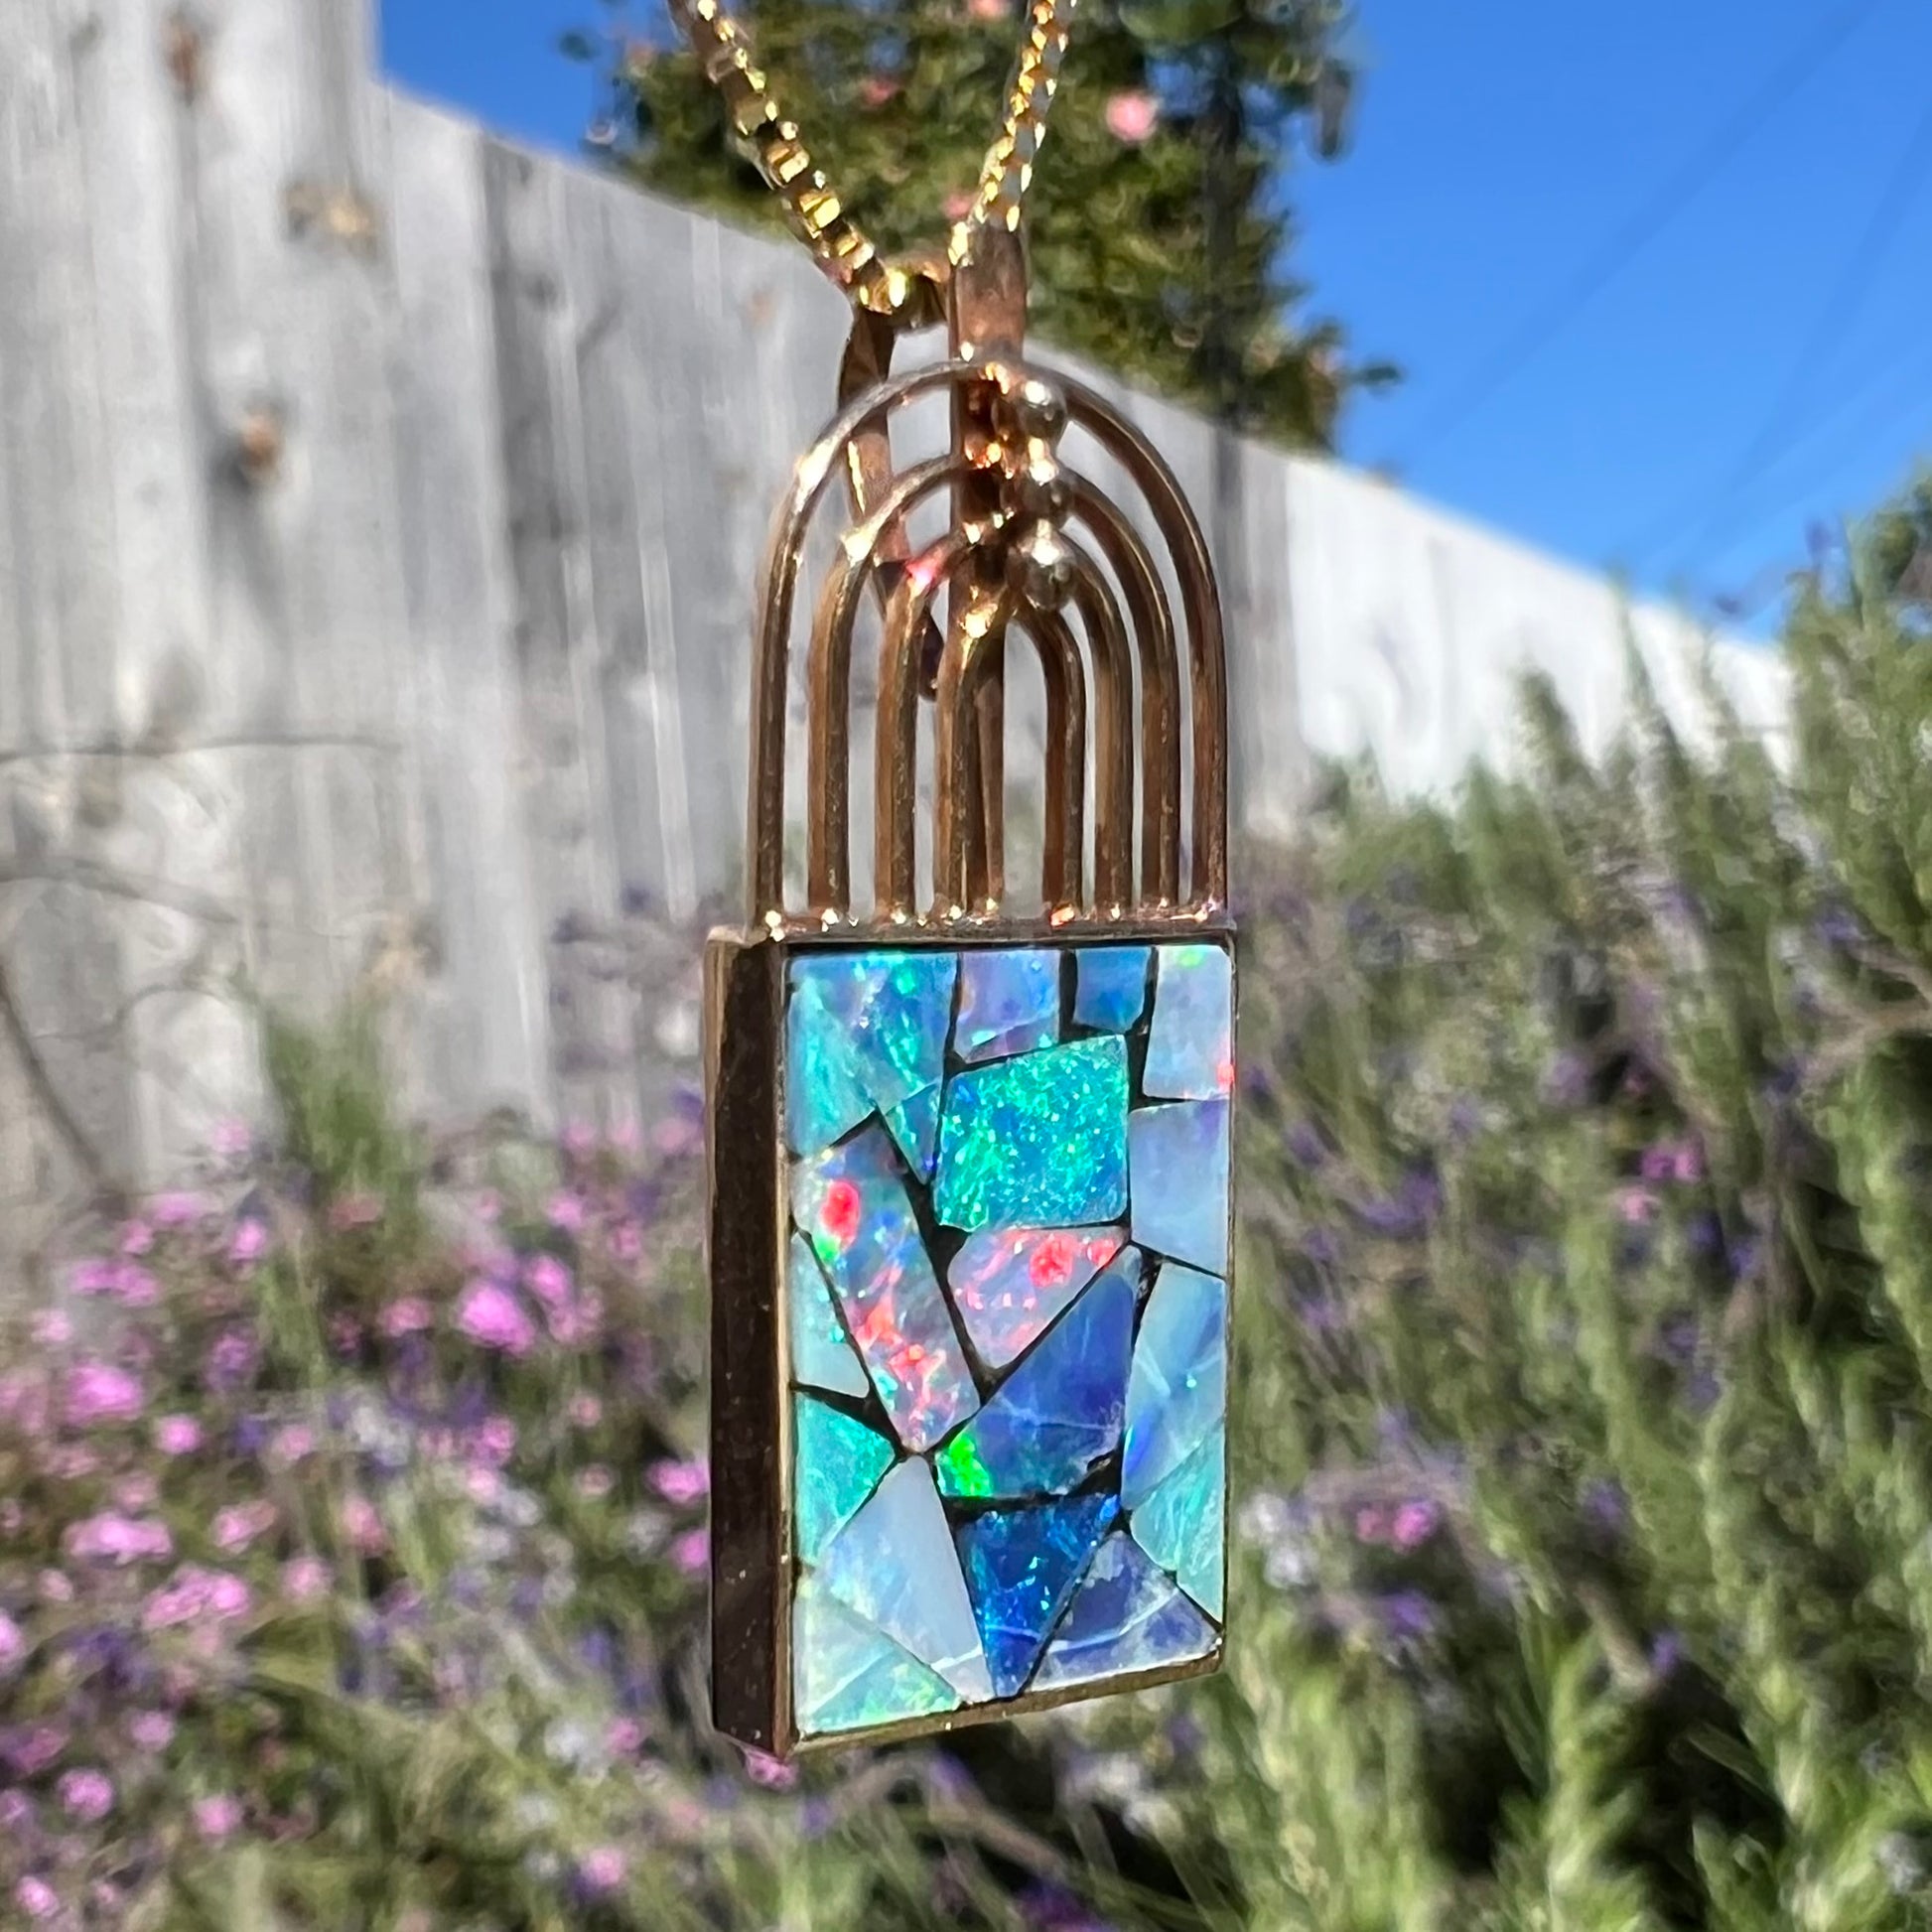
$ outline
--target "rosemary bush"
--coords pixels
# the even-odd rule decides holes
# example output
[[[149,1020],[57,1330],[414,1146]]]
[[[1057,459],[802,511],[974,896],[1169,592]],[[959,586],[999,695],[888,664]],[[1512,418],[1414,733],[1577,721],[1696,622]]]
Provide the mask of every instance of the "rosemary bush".
[[[1244,1171],[1232,1661],[1219,1679],[797,1771],[740,1757],[702,1725],[702,1300],[696,1255],[699,1120],[688,1096],[639,1148],[483,1135],[437,1147],[391,1124],[370,1022],[272,1042],[280,1122],[270,1145],[225,1147],[191,1186],[103,1224],[0,1355],[0,1919],[9,1925],[468,1932],[985,1927],[1530,1932],[1901,1928],[1932,1924],[1932,687],[1924,489],[1871,524],[1852,566],[1795,591],[1786,640],[1797,696],[1788,773],[1712,701],[1716,750],[1693,757],[1641,689],[1627,740],[1592,765],[1544,690],[1525,692],[1525,776],[1474,775],[1452,810],[1391,805],[1361,775],[1340,779],[1303,845],[1246,867]]]

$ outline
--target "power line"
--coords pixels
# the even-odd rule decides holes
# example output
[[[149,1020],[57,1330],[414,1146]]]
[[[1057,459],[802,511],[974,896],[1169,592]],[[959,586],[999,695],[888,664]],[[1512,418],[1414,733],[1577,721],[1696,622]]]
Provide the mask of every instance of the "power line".
[[[1882,0],[1851,0],[1790,56],[1720,129],[1712,141],[1690,159],[1608,236],[1594,255],[1497,347],[1466,385],[1419,429],[1404,460],[1409,462],[1473,413],[1538,353],[1682,208],[1729,161],[1761,124],[1882,4]]]
[[[1695,548],[1765,463],[1789,441],[1789,419],[1811,377],[1852,323],[1928,167],[1932,167],[1932,102],[1928,102],[1906,147],[1886,181],[1864,228],[1826,299],[1780,392],[1739,459],[1721,486],[1703,521],[1674,552],[1678,557]]]
[[[1859,435],[1851,440],[1862,446],[1866,432],[1889,420],[1900,407],[1890,378],[1909,370],[1916,385],[1932,362],[1932,340],[1923,340],[1889,360],[1839,399],[1838,403],[1777,457],[1765,474],[1765,481],[1792,458],[1815,446],[1824,434],[1848,419]],[[1709,546],[1723,543],[1733,549],[1739,534],[1752,534],[1813,495],[1845,470],[1851,457],[1843,455],[1824,469],[1809,467],[1802,483],[1788,488],[1768,507],[1754,509],[1740,504],[1739,514],[1720,519],[1704,535],[1707,565],[1725,554]],[[1878,403],[1878,409],[1859,405]],[[1831,439],[1843,445],[1848,439]]]

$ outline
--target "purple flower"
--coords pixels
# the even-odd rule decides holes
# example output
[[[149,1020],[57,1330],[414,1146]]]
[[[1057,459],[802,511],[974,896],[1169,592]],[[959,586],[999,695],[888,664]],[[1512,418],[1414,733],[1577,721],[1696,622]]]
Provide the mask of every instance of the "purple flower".
[[[1650,1647],[1650,1661],[1653,1672],[1659,1678],[1670,1677],[1684,1660],[1685,1650],[1683,1640],[1676,1632],[1667,1630],[1657,1636]]]
[[[1318,1267],[1332,1267],[1339,1261],[1340,1247],[1334,1231],[1325,1227],[1314,1227],[1308,1230],[1302,1241],[1303,1254]]]
[[[47,1768],[60,1757],[68,1742],[68,1733],[58,1725],[42,1723],[22,1731],[9,1733],[0,1744],[0,1755],[19,1778],[31,1778]]]
[[[1326,1148],[1317,1130],[1310,1123],[1297,1121],[1288,1128],[1285,1139],[1289,1154],[1298,1165],[1306,1169],[1317,1169],[1326,1161]]]
[[[66,1400],[66,1417],[70,1426],[79,1427],[136,1420],[143,1411],[147,1397],[137,1377],[107,1362],[90,1361],[79,1364],[69,1378]]]
[[[1597,1478],[1587,1484],[1582,1496],[1582,1507],[1587,1518],[1600,1530],[1609,1534],[1618,1534],[1627,1526],[1629,1515],[1628,1499],[1620,1484],[1611,1479]]]
[[[34,1802],[25,1793],[12,1789],[0,1791],[0,1830],[12,1834],[24,1834],[32,1830],[38,1821]]]
[[[1425,1592],[1414,1588],[1390,1593],[1380,1599],[1379,1610],[1385,1628],[1392,1637],[1399,1639],[1425,1639],[1438,1627],[1439,1615],[1436,1604]]]
[[[113,1809],[115,1792],[111,1781],[99,1770],[88,1768],[75,1768],[63,1775],[56,1788],[58,1800],[69,1816],[80,1823],[97,1823]]]
[[[254,1338],[242,1329],[230,1329],[218,1336],[209,1349],[205,1367],[205,1378],[208,1387],[216,1391],[230,1391],[240,1386],[252,1377],[257,1363],[257,1353]]]
[[[461,1331],[481,1346],[517,1357],[528,1354],[536,1341],[536,1329],[529,1315],[510,1293],[494,1283],[480,1279],[472,1282],[463,1295],[457,1312],[457,1324]]]

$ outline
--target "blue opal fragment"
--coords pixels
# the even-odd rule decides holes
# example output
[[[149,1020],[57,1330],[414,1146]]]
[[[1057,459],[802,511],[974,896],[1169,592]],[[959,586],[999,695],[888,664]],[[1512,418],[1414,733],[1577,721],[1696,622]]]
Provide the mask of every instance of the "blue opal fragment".
[[[1209,1439],[1223,1431],[1226,1394],[1226,1285],[1221,1280],[1170,1262],[1160,1271],[1141,1324],[1128,1388],[1121,1501],[1132,1511]]]
[[[1218,945],[1188,944],[1158,947],[1153,1015],[1143,1077],[1144,1091],[1151,1097],[1206,1101],[1226,1094],[1233,1086],[1231,954]]]
[[[1076,950],[1076,993],[1073,1017],[1076,1024],[1112,1032],[1126,1032],[1138,1022],[1146,1004],[1149,951],[1148,947],[1095,947]]]
[[[1125,1041],[1108,1035],[1058,1045],[960,1073],[948,1081],[934,1199],[939,1220],[968,1231],[992,1224],[1050,1226],[1099,1223],[1120,1217],[1127,1205],[1128,1077]]]
[[[954,954],[920,949],[889,952],[803,954],[791,961],[787,1027],[786,1093],[788,1139],[794,1154],[809,1156],[829,1145],[875,1110],[885,1115],[941,1079],[956,970]]]
[[[1225,1428],[1218,1424],[1188,1458],[1159,1483],[1132,1513],[1131,1534],[1154,1561],[1174,1576],[1187,1594],[1218,1619],[1223,1615],[1225,1512]]]
[[[810,1734],[858,1728],[951,1710],[961,1704],[960,1694],[874,1625],[838,1601],[813,1577],[802,1578],[792,1607],[792,1667],[794,1715],[800,1732]]]
[[[919,1089],[904,1101],[885,1113],[886,1124],[911,1171],[921,1180],[930,1180],[936,1157],[941,1105],[941,1087],[936,1083]]]
[[[794,1230],[788,1256],[789,1324],[793,1379],[799,1383],[853,1396],[863,1396],[868,1386],[866,1374],[848,1339],[824,1276],[808,1242]]]
[[[817,1578],[834,1596],[947,1681],[963,1699],[981,1703],[993,1695],[976,1622],[946,1518],[926,1462],[917,1458],[898,1463],[825,1551]]]
[[[1229,1197],[1229,1105],[1224,1099],[1136,1108],[1128,1123],[1132,1195],[1132,1237],[1137,1244],[1219,1276],[1227,1273]]]
[[[990,1512],[961,1526],[955,1535],[996,1697],[1011,1697],[1024,1687],[1048,1637],[1119,1508],[1112,1495],[1098,1494],[1017,1509]]]
[[[1138,1258],[1121,1256],[1088,1289],[993,1396],[968,1428],[950,1440],[934,1458],[940,1489],[949,1496],[1005,1499],[1065,1493],[1078,1485],[1095,1461],[1110,1453],[1121,1441],[1132,1348]]]
[[[794,1398],[793,1465],[795,1506],[793,1520],[794,1550],[801,1562],[815,1565],[833,1536],[858,1512],[896,1457],[892,1446],[872,1429],[813,1397],[802,1394]]]
[[[1122,1228],[1027,1229],[983,1229],[969,1236],[948,1266],[947,1284],[954,1305],[982,1361],[990,1368],[1002,1368],[1018,1358],[1118,1252],[1125,1234]]]
[[[933,1270],[886,1128],[875,1121],[838,1146],[793,1166],[792,1214],[828,1276],[849,1329],[900,1441],[915,1451],[932,1446],[979,1407],[978,1392]]]
[[[962,1061],[973,1062],[1029,1051],[1051,1044],[1059,1037],[1060,1000],[1060,953],[1037,949],[967,950],[959,958],[959,1009],[953,1035],[954,1051]]]
[[[1084,1683],[1209,1656],[1219,1640],[1216,1629],[1126,1533],[1115,1533],[1101,1545],[1033,1680],[1035,1690]]]

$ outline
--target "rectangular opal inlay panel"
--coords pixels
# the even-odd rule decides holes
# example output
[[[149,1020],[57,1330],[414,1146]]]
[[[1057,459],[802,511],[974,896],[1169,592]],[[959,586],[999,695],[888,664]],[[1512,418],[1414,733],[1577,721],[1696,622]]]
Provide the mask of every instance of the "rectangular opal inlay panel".
[[[1216,1654],[1223,1607],[1232,962],[1225,943],[805,951],[789,962],[786,993],[787,1272],[791,1689],[794,1729],[804,1738],[909,1723],[1042,1692],[1087,1694]]]

